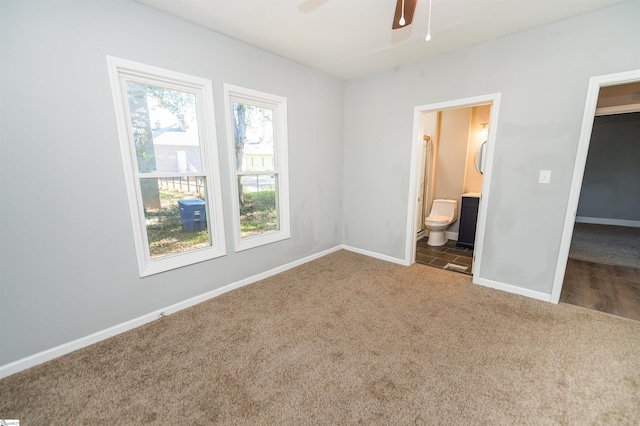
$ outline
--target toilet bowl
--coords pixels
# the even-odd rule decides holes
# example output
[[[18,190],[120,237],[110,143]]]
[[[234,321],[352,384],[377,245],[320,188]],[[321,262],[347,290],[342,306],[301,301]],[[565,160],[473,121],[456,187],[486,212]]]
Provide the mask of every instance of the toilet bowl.
[[[457,220],[457,200],[441,199],[435,199],[433,203],[429,216],[425,220],[425,225],[429,232],[427,244],[431,246],[443,246],[447,241],[444,231],[451,224]]]

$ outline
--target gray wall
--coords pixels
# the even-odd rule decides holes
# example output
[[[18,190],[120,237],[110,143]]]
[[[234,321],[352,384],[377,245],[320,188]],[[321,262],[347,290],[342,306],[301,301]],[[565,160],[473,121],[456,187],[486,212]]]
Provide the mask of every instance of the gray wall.
[[[481,277],[550,293],[589,76],[640,68],[639,0],[433,58],[343,83],[314,70],[225,37],[129,0],[56,2],[0,1],[1,71],[1,137],[0,178],[3,183],[0,211],[0,366],[45,350],[342,243],[398,258],[404,258],[413,106],[497,92],[502,92],[495,156]],[[288,97],[292,239],[259,248],[233,254],[228,164],[221,164],[228,256],[142,279],[138,275],[105,57],[111,55],[212,79],[221,159],[227,159],[222,86],[225,82]],[[553,170],[551,185],[536,184],[540,168]]]
[[[596,218],[615,219],[640,221],[640,113],[625,114],[595,117],[577,212],[577,216]]]
[[[2,41],[1,86],[1,138],[0,299],[0,366],[118,324],[342,243],[343,82],[304,66],[231,39],[128,0],[109,1],[2,1],[0,28]],[[105,54],[207,78],[213,80],[228,254],[224,257],[141,279],[138,274]],[[231,224],[231,197],[223,97],[223,82],[288,97],[288,112],[292,239],[234,254]]]
[[[397,258],[404,258],[413,118],[413,108],[417,106],[498,92],[502,94],[496,134],[496,143],[488,204],[486,232],[481,268],[481,278],[549,294],[552,287],[588,85],[589,77],[640,68],[640,50],[637,43],[640,38],[640,1],[633,0],[623,4],[498,39],[444,55],[347,81],[345,89],[344,210],[346,244]],[[552,170],[551,184],[537,184],[540,169]],[[366,161],[356,161],[365,151]]]

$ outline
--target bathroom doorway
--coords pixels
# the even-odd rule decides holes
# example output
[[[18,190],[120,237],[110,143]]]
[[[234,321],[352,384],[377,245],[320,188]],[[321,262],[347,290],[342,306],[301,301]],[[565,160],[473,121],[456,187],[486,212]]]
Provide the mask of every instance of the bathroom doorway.
[[[417,202],[416,227],[416,262],[434,267],[451,270],[471,275],[477,215],[482,182],[481,154],[488,136],[488,126],[490,115],[490,104],[444,110],[423,112],[421,116],[422,139],[421,144]],[[441,245],[433,230],[424,223],[435,215],[439,215],[443,212],[433,213],[434,200],[452,200],[455,204],[453,223],[447,226],[444,234],[445,244]]]
[[[637,197],[637,189],[627,190],[623,187],[637,188],[637,158],[640,154],[636,139],[640,133],[640,70],[630,72],[594,77],[590,81],[562,238],[551,301],[556,303],[560,301],[633,319],[640,320],[640,255],[640,201]],[[616,201],[617,194],[625,198]]]
[[[407,235],[406,264],[415,264],[418,241],[424,239],[428,232],[423,227],[424,219],[428,214],[434,199],[443,198],[456,200],[458,204],[458,218],[444,233],[450,241],[439,249],[446,254],[447,249],[453,251],[438,263],[445,261],[441,266],[460,264],[461,269],[468,265],[467,272],[473,275],[473,282],[477,283],[480,271],[482,246],[486,217],[486,209],[489,199],[489,186],[500,94],[489,95],[415,107],[414,112],[414,141],[412,148]],[[477,196],[477,217],[472,251],[467,247],[455,247],[459,234],[459,219],[462,206],[462,195],[472,192]],[[461,146],[448,146],[444,149],[442,144],[449,131],[461,135],[464,140]],[[476,176],[465,172],[468,167],[475,167],[476,159],[483,173]],[[453,177],[447,175],[453,168],[453,162],[460,172]],[[482,144],[482,155],[475,156]],[[456,121],[466,124],[461,125],[451,124]],[[446,269],[451,269],[462,272],[454,266]],[[473,186],[475,191],[464,191]],[[439,182],[443,184],[443,188],[438,188]],[[482,135],[483,127],[486,133]]]

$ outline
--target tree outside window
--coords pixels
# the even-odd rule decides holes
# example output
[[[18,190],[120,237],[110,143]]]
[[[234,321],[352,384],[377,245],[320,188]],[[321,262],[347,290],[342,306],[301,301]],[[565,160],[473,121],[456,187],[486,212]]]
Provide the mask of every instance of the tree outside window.
[[[287,143],[286,138],[286,102],[284,98],[226,85],[225,89],[228,101],[229,120],[232,131],[234,178],[237,190],[237,249],[250,248],[289,237],[288,210],[288,188],[286,156]]]
[[[118,125],[121,149],[136,243],[140,273],[143,276],[208,259],[225,254],[216,142],[213,118],[213,101],[210,81],[191,76],[110,57],[108,59]]]

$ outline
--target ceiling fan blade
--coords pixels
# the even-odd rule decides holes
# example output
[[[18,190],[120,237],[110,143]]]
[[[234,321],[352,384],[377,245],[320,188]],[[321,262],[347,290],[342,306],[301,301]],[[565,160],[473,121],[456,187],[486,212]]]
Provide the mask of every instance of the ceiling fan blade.
[[[393,22],[392,29],[396,29],[411,25],[416,6],[417,0],[402,0],[397,0]],[[402,15],[402,5],[403,1],[404,1],[404,11],[405,25],[400,25],[399,21]]]

